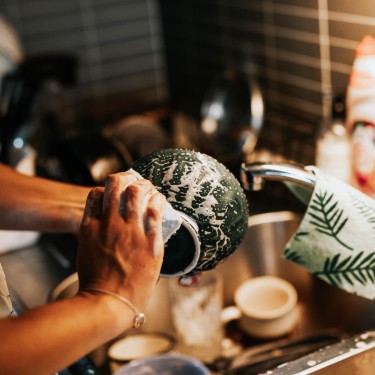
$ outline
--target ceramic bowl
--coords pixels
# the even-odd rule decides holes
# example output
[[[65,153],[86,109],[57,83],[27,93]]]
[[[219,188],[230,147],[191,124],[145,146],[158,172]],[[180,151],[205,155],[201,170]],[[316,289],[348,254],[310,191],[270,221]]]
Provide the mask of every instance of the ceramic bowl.
[[[108,349],[108,356],[112,373],[121,367],[133,360],[163,354],[171,351],[175,345],[175,340],[173,337],[163,333],[155,332],[150,332],[146,333],[141,333],[128,335],[114,342]]]

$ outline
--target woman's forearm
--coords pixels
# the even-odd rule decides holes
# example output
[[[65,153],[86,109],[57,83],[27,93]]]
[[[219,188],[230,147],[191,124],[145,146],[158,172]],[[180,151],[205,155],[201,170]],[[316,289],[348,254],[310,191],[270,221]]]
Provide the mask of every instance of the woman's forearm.
[[[22,175],[10,168],[0,164],[0,229],[25,230],[32,230],[44,232],[78,232],[79,227],[82,217],[86,199],[90,188],[57,182],[41,178],[31,177]]]
[[[9,375],[34,375],[48,375],[61,370],[106,342],[132,327],[134,316],[133,312],[123,303],[110,296],[105,295],[89,296],[78,295],[76,297],[41,307],[17,317],[12,317],[0,320],[0,330],[1,334],[0,351],[1,375]]]
[[[19,316],[0,319],[0,374],[5,375],[29,374],[46,375],[60,370],[133,326],[136,310],[144,311],[153,291],[159,276],[164,253],[162,234],[162,219],[166,200],[149,181],[140,179],[128,172],[108,176],[104,188],[95,188],[88,194],[88,189],[19,175],[11,169],[0,165],[0,228],[48,231],[79,231],[78,242],[77,271],[79,275],[80,292],[77,296],[32,310]]]

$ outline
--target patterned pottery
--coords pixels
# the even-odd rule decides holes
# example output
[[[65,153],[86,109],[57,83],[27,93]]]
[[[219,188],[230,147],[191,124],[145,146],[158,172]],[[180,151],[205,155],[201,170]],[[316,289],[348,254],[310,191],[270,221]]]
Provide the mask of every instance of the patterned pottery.
[[[152,182],[160,192],[164,194],[174,209],[179,212],[182,218],[182,225],[175,235],[167,242],[161,274],[164,278],[213,269],[218,263],[234,252],[244,237],[247,228],[248,218],[248,205],[246,197],[238,181],[232,173],[223,165],[210,156],[190,150],[180,149],[166,149],[151,153],[139,159],[132,165],[133,169]]]

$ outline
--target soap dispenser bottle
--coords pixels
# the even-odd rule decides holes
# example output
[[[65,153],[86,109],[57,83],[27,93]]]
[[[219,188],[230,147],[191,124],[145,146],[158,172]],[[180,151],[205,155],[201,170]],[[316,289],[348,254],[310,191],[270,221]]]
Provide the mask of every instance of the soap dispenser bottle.
[[[332,175],[349,184],[352,182],[351,151],[351,141],[346,129],[345,116],[345,98],[341,95],[336,95],[331,101],[331,108],[330,115],[325,118],[322,123],[321,132],[318,138],[316,148],[316,166],[328,174]]]

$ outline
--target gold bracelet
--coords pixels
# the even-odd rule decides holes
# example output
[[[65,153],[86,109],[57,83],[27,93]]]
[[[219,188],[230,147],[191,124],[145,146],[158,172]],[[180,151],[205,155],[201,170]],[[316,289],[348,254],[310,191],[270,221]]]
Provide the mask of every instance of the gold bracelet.
[[[96,288],[84,288],[83,291],[90,291],[109,295],[123,302],[124,303],[134,312],[135,316],[134,320],[133,325],[134,328],[138,328],[143,324],[145,323],[146,319],[145,315],[144,314],[139,312],[139,311],[129,300],[122,296],[113,292],[102,289]]]

